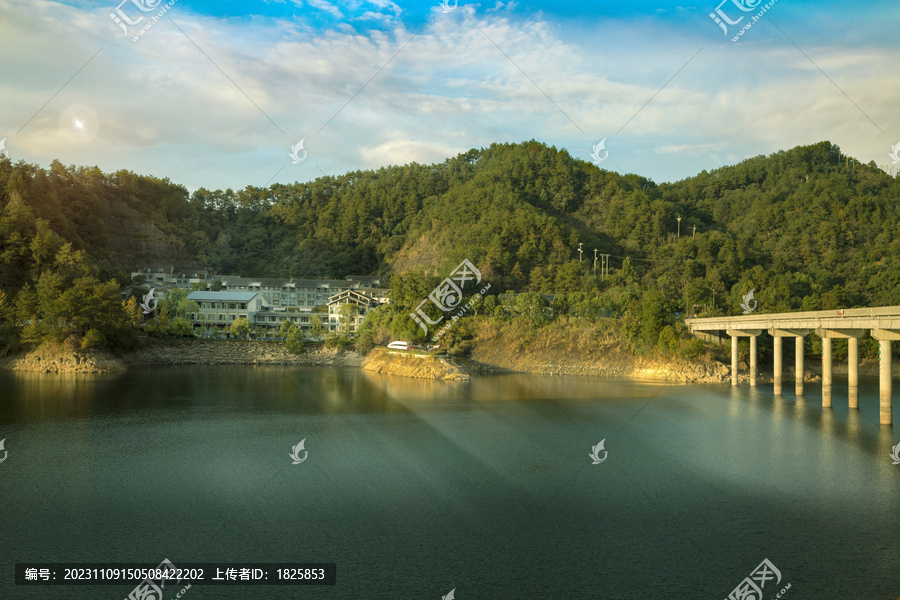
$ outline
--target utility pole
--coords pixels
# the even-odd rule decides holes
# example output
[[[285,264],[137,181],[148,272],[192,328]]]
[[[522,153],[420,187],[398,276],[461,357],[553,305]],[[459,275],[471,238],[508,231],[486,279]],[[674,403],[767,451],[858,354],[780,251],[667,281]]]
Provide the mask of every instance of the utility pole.
[[[692,238],[694,238],[696,233],[696,230],[697,226],[695,225],[693,225],[693,233]]]
[[[596,274],[597,259],[597,255],[598,249],[594,248],[594,257],[592,274],[595,276]]]
[[[677,215],[678,226],[678,230],[677,236],[679,240],[680,238],[680,222],[682,218],[680,215],[678,217]]]
[[[578,247],[579,256],[579,260],[582,261],[583,261],[582,254],[583,253],[582,248],[583,244],[581,243],[579,243],[579,249]]]
[[[601,254],[601,280],[605,279],[605,276],[609,276],[609,254]]]

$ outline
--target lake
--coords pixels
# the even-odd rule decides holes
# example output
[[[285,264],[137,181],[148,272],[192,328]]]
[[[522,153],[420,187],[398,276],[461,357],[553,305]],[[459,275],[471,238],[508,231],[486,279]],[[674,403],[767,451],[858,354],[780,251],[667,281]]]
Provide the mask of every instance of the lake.
[[[822,410],[818,384],[806,384],[806,398],[772,397],[771,386],[679,385],[521,375],[487,376],[452,384],[377,375],[353,368],[189,366],[139,369],[112,375],[52,375],[0,371],[0,434],[9,457],[0,464],[0,598],[123,600],[134,586],[14,586],[13,568],[16,562],[263,562],[335,562],[336,586],[192,586],[184,599],[439,599],[455,589],[455,600],[725,598],[766,558],[782,577],[765,583],[763,597],[771,600],[789,583],[784,599],[894,600],[900,592],[900,470],[889,455],[900,434],[878,423],[877,380],[862,380],[858,412],[847,409],[846,380],[835,381],[833,410]],[[302,439],[308,456],[295,465],[290,453]],[[605,444],[596,465],[589,455],[602,439]]]

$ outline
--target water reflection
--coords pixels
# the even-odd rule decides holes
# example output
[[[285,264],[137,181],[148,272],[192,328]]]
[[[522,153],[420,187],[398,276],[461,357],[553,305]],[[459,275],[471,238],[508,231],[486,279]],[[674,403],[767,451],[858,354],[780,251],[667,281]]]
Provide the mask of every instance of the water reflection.
[[[837,393],[834,408],[823,411],[811,385],[806,401],[772,395],[771,386],[672,385],[508,374],[449,383],[376,375],[357,369],[286,367],[172,367],[98,376],[61,376],[0,372],[0,434],[13,446],[10,461],[0,466],[0,528],[26,558],[6,554],[5,570],[16,560],[61,556],[99,561],[140,554],[186,556],[200,560],[290,560],[300,550],[319,559],[331,557],[350,575],[341,582],[340,597],[414,597],[452,573],[473,573],[471,597],[688,597],[698,594],[723,597],[763,555],[772,559],[807,597],[851,597],[860,584],[888,586],[898,581],[898,559],[891,553],[900,527],[896,510],[900,468],[889,465],[893,429],[877,424],[877,382],[862,385],[860,411],[850,410]],[[292,466],[287,452],[304,437],[310,454],[304,465]],[[589,448],[605,437],[609,458],[601,465],[590,465]],[[371,565],[387,549],[395,572],[391,581]],[[297,592],[272,586],[265,597],[289,600]],[[78,589],[61,589],[60,598],[82,599]],[[239,597],[242,591],[223,592],[222,598]],[[335,590],[313,590],[325,598]]]

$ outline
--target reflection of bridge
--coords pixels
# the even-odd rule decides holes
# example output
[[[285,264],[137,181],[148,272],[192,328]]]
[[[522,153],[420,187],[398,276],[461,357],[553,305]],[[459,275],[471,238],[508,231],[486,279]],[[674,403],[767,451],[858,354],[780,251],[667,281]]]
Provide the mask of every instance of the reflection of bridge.
[[[831,339],[845,337],[848,341],[848,380],[850,408],[858,408],[858,339],[868,333],[880,342],[880,423],[892,424],[891,387],[891,340],[900,340],[900,306],[874,308],[768,314],[754,314],[730,317],[691,319],[685,321],[691,332],[709,332],[720,336],[722,331],[732,339],[732,385],[737,385],[738,363],[738,338],[744,336],[750,337],[750,386],[756,386],[757,364],[756,337],[766,331],[774,340],[774,392],[781,395],[782,383],[782,337],[794,337],[796,351],[796,395],[803,395],[803,337],[813,332],[822,339],[822,385],[823,407],[831,407],[832,381],[832,356]]]

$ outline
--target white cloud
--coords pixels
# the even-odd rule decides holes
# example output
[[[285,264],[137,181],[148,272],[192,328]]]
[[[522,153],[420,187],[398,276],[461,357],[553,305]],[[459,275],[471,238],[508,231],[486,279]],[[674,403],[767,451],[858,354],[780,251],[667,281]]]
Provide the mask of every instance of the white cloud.
[[[364,3],[385,12],[359,10],[352,13],[379,15],[381,29],[360,33],[345,23],[323,32],[303,21],[260,18],[218,19],[198,15],[176,2],[171,14],[185,34],[164,18],[136,44],[124,38],[105,10],[86,11],[44,0],[0,0],[0,134],[12,156],[45,165],[57,157],[65,163],[98,164],[107,172],[125,168],[169,178],[193,188],[262,185],[287,164],[290,146],[305,137],[310,159],[282,170],[276,180],[285,182],[360,169],[409,162],[438,162],[468,148],[534,138],[569,150],[586,161],[591,145],[603,138],[620,168],[659,180],[677,178],[721,165],[720,158],[751,156],[828,139],[865,162],[889,163],[886,153],[900,136],[900,81],[890,75],[900,52],[892,47],[803,44],[805,50],[827,74],[827,78],[796,48],[784,40],[734,44],[709,44],[686,65],[702,44],[659,27],[603,21],[587,35],[535,15],[526,20],[482,14],[466,6],[477,28],[463,18],[440,18],[416,35],[396,20],[386,21],[396,6],[388,0]],[[63,124],[78,106],[90,109],[89,132],[72,132]],[[861,108],[887,135],[868,121]],[[16,133],[36,111],[38,116]]]
[[[446,158],[457,154],[468,148],[461,146],[454,146],[438,142],[415,140],[400,137],[391,139],[372,147],[362,147],[358,149],[366,168],[376,168],[387,165],[400,165],[415,162],[422,164],[441,162]]]
[[[368,3],[373,5],[381,9],[387,9],[393,12],[398,15],[402,13],[402,9],[397,4],[390,0],[369,0]]]
[[[309,5],[329,13],[338,18],[343,18],[343,14],[335,5],[331,3],[326,0],[306,0]]]

